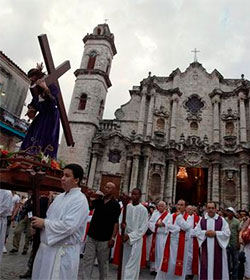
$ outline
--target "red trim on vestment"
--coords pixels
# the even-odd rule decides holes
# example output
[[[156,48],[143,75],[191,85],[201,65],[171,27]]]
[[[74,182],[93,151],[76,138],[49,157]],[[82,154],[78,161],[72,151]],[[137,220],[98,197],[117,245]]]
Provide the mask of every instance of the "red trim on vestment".
[[[155,256],[156,240],[156,236],[158,228],[158,227],[155,226],[155,232],[153,234],[152,238],[152,242],[150,251],[150,255],[149,259],[151,262],[155,262]],[[158,220],[162,220],[167,216],[168,212],[168,211],[165,210],[157,220],[155,224],[156,224],[160,221]]]
[[[185,244],[185,236],[186,232],[182,230],[181,230],[179,234],[179,239],[177,255],[176,262],[175,271],[175,275],[180,276],[182,275],[183,267],[184,254]],[[169,233],[167,239],[166,245],[165,246],[163,259],[161,267],[161,270],[167,273],[168,271],[168,267],[170,255],[170,243],[171,233]],[[177,216],[175,212],[173,215],[173,223],[174,225]],[[187,219],[189,215],[186,212],[183,216],[184,220],[188,220]]]
[[[142,251],[141,260],[140,267],[142,268],[146,268],[146,234],[144,234],[143,239]]]

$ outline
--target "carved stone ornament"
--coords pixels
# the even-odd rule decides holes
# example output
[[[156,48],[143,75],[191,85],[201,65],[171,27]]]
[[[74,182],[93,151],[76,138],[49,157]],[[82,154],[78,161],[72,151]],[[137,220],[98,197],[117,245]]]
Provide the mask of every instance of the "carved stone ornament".
[[[236,172],[238,171],[231,169],[227,169],[229,170],[225,170],[226,175],[226,179],[229,180],[233,180]]]
[[[237,138],[236,136],[228,135],[223,137],[224,139],[224,143],[225,147],[232,148],[232,149],[235,148],[235,147],[237,143]]]
[[[199,136],[188,136],[188,137],[185,142],[185,146],[191,149],[196,149],[198,147],[204,147],[204,143]]]
[[[151,167],[150,170],[151,174],[156,173],[156,174],[160,174],[161,175],[164,169],[164,164],[159,162],[155,162],[151,163]]]
[[[121,151],[114,149],[115,150],[110,150],[108,156],[110,162],[115,163],[119,163],[121,158]]]
[[[190,152],[185,152],[184,155],[180,156],[178,159],[178,164],[180,165],[193,167],[197,166],[201,166],[203,161],[202,155],[198,152],[192,151]]]
[[[160,117],[167,118],[169,117],[169,113],[167,111],[164,106],[160,106],[159,110],[157,107],[154,111],[154,115]]]
[[[196,114],[188,113],[186,120],[191,121],[196,121],[200,122],[202,119],[201,114],[199,113]]]
[[[234,120],[235,121],[239,119],[239,114],[237,112],[233,113],[231,108],[230,107],[227,111],[227,113],[224,113],[221,115],[221,119],[224,121],[230,121]]]

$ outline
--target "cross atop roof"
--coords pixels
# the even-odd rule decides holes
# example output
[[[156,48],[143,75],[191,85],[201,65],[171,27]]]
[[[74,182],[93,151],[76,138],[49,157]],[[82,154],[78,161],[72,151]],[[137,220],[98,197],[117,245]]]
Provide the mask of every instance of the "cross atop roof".
[[[195,49],[190,52],[194,52],[194,62],[198,62],[197,55],[198,52],[201,52],[195,48]]]

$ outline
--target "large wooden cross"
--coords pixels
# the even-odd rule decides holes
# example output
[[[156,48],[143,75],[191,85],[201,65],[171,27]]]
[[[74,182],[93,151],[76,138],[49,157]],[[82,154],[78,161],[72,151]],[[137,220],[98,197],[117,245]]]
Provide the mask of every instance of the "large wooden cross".
[[[61,64],[56,68],[55,68],[53,60],[48,41],[46,33],[38,36],[38,38],[42,53],[47,70],[48,74],[45,79],[45,81],[47,85],[48,86],[53,83],[57,86],[58,90],[58,106],[60,114],[60,117],[65,137],[67,145],[70,146],[74,146],[74,143],[72,135],[67,116],[62,96],[59,84],[58,79],[61,76],[67,71],[70,69],[70,65],[69,61],[66,61]]]

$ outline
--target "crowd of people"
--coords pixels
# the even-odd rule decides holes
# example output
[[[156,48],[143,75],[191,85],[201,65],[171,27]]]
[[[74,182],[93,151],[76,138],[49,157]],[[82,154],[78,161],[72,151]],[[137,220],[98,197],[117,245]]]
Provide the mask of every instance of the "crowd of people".
[[[210,201],[205,205],[190,205],[184,199],[180,199],[175,205],[160,201],[156,203],[150,202],[141,202],[141,191],[138,187],[131,190],[130,196],[124,194],[120,200],[115,198],[115,184],[109,181],[102,191],[90,191],[86,195],[81,192],[80,185],[83,175],[83,170],[79,165],[70,164],[65,167],[62,179],[62,186],[65,192],[56,196],[52,203],[51,198],[41,196],[40,203],[42,212],[40,217],[32,217],[32,197],[20,203],[15,194],[5,190],[0,190],[0,264],[6,238],[8,219],[13,222],[18,215],[18,223],[14,231],[13,246],[9,253],[13,254],[18,252],[21,233],[26,229],[26,241],[22,253],[26,255],[31,238],[40,232],[40,245],[37,252],[31,251],[27,272],[19,278],[46,279],[77,279],[79,263],[82,260],[83,270],[83,279],[91,279],[94,265],[98,263],[99,279],[107,279],[109,271],[110,262],[118,266],[118,279],[133,280],[139,279],[141,268],[148,267],[149,273],[157,279],[244,279],[250,279],[250,222],[249,213],[245,210],[237,211],[232,207],[218,209],[215,202]]]

